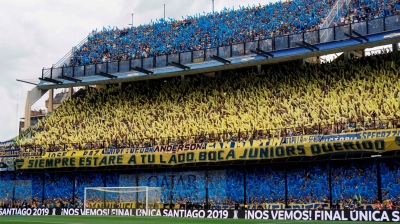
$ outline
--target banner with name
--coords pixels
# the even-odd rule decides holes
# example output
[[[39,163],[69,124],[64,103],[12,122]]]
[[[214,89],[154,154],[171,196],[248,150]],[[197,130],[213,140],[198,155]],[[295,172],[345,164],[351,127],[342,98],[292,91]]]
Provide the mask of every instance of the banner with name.
[[[76,157],[95,156],[99,156],[103,154],[103,149],[98,149],[96,150],[77,150],[65,151],[51,152],[47,152],[41,157],[45,158],[64,157]]]
[[[245,141],[225,142],[207,143],[206,149],[224,149],[231,148],[252,147],[275,146],[291,144],[299,144],[321,142],[349,141],[350,140],[373,139],[377,138],[400,137],[400,129],[383,129],[381,130],[372,130],[359,132],[345,133],[330,135],[317,134],[315,135],[306,135],[286,137],[279,137],[265,139]]]
[[[205,219],[245,219],[268,220],[283,220],[292,221],[296,220],[311,221],[354,221],[377,222],[400,222],[400,211],[396,210],[300,210],[296,209],[290,210],[234,210],[190,209],[132,209],[114,208],[92,209],[66,208],[0,208],[0,216],[9,216],[13,215],[26,216],[53,216],[57,215],[66,216],[128,216],[132,217],[136,216],[141,217],[145,216],[166,217],[196,218]]]
[[[152,147],[130,148],[124,148],[120,149],[112,148],[108,148],[104,149],[104,154],[110,154],[114,155],[127,154],[148,153],[152,153],[154,152],[161,153],[174,153],[184,151],[205,150],[206,148],[206,144],[204,143],[193,143],[191,144],[187,144],[165,145],[159,145]]]
[[[18,156],[20,153],[20,149],[18,148],[14,149],[8,149],[4,150],[4,154],[8,156]]]
[[[175,153],[153,153],[133,154],[111,155],[106,154],[62,157],[32,158],[22,158],[16,160],[16,165],[18,169],[37,169],[81,167],[117,166],[122,165],[127,166],[150,165],[175,165],[191,163],[218,162],[240,160],[257,160],[283,158],[299,156],[314,156],[345,152],[377,152],[382,153],[396,150],[400,150],[400,137],[388,137],[388,138],[357,140],[346,141],[309,143],[277,146],[268,146],[260,147],[256,146],[231,149],[221,149],[186,151]]]
[[[152,153],[156,152],[169,153],[174,153],[184,151],[219,149],[231,149],[247,147],[254,147],[277,146],[291,144],[300,144],[318,142],[346,141],[350,140],[365,139],[392,137],[400,136],[400,129],[386,129],[384,130],[374,130],[339,134],[333,135],[306,135],[287,137],[278,137],[265,139],[245,141],[227,142],[201,143],[166,145],[159,145],[151,147],[129,148],[108,148],[104,149],[103,154],[115,155],[132,154]]]

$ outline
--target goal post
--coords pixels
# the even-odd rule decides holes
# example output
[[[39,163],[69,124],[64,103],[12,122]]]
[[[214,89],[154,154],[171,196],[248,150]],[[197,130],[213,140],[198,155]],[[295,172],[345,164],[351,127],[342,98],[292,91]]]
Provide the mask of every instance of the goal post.
[[[97,208],[127,208],[146,209],[146,210],[154,208],[161,208],[161,187],[136,186],[138,187],[88,187],[84,189],[84,209]]]

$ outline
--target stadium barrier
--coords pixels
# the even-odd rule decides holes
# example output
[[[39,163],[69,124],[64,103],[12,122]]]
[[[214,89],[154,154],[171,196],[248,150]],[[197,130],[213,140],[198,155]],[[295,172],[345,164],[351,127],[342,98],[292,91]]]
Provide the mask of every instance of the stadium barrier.
[[[223,149],[232,148],[230,149],[256,145],[261,146],[275,146],[291,144],[296,144],[314,142],[327,142],[349,140],[368,139],[389,137],[396,136],[400,136],[400,129],[390,128],[392,129],[381,129],[369,130],[354,132],[356,131],[327,135],[322,134],[300,135],[281,137],[268,137],[264,139],[251,140],[239,138],[231,138],[227,141],[214,141],[199,143],[173,143],[165,145],[136,145],[132,143],[133,141],[114,142],[109,146],[99,143],[96,149],[93,143],[88,143],[81,150],[70,150],[77,152],[73,155],[81,155],[78,151],[87,150],[100,150],[104,149],[103,154],[112,154],[116,155],[158,152],[167,153],[175,153],[181,151],[189,151],[207,149]],[[41,155],[49,157],[58,157],[69,156],[73,152],[65,154],[61,152],[66,150],[68,144],[62,144],[60,145],[29,145],[13,146],[16,148],[5,150],[1,152],[3,156],[37,157]],[[268,133],[273,133],[274,129],[267,131],[261,131],[263,134]],[[241,136],[241,134],[252,135],[251,133],[247,132],[243,133],[239,132],[237,136]],[[96,151],[84,154],[89,155],[96,152]],[[143,142],[147,141],[139,141]]]
[[[124,140],[116,141],[109,144],[101,141],[80,144],[68,143],[44,145],[20,145],[16,144],[0,149],[0,156],[16,156],[25,157],[45,155],[46,152],[52,152],[69,151],[72,144],[75,151],[98,149],[104,149],[104,154],[125,154],[157,152],[173,153],[179,151],[195,150],[213,148],[220,146],[223,148],[230,148],[241,147],[240,144],[255,144],[259,143],[265,145],[278,145],[313,142],[325,142],[343,140],[349,140],[379,138],[395,136],[400,136],[400,129],[395,127],[400,127],[400,119],[388,119],[386,120],[378,120],[373,122],[371,127],[365,122],[336,123],[323,126],[319,125],[316,129],[312,129],[314,134],[305,134],[307,128],[303,127],[281,129],[275,130],[260,130],[251,132],[247,131],[244,132],[232,133],[227,137],[228,133],[211,134],[203,136],[206,138],[201,142],[196,142],[199,136],[195,136],[181,137],[187,140],[181,143],[171,142],[170,138],[160,141],[168,143],[165,145],[160,145],[154,142],[154,139]],[[327,127],[334,127],[335,130],[339,130],[343,126],[349,127],[348,132],[336,133],[341,131],[334,131],[334,134],[322,134],[321,130]],[[277,133],[287,132],[287,130],[294,130],[293,135],[284,137],[279,135],[279,136],[272,137],[271,133]],[[377,125],[382,123],[386,124],[388,128],[383,128],[379,125]],[[135,142],[143,142],[146,144],[139,145]],[[253,136],[257,140],[251,140],[249,136]],[[264,136],[258,140],[260,135]],[[188,143],[193,141],[197,143]]]
[[[144,153],[139,155],[135,154],[111,155],[103,154],[99,151],[94,151],[100,155],[80,156],[73,156],[41,158],[22,158],[16,159],[16,165],[17,169],[36,169],[59,168],[82,167],[118,166],[157,165],[175,165],[191,163],[213,162],[217,162],[241,160],[260,160],[267,159],[284,158],[300,156],[315,156],[346,152],[372,152],[383,153],[400,149],[400,137],[386,137],[388,138],[367,139],[343,141],[306,143],[304,144],[292,144],[280,146],[247,145],[243,147],[231,149],[231,148],[224,149],[224,148],[217,149],[189,151],[174,153]],[[66,154],[71,153],[71,156],[74,151],[69,152],[61,152]],[[78,153],[85,153],[85,150]]]
[[[104,208],[120,208],[127,209],[144,208],[144,204],[139,202],[119,202],[121,203],[107,202],[104,206],[104,203],[100,202],[94,203],[88,203],[87,207],[92,209],[97,208],[97,209]],[[322,210],[330,209],[329,203],[325,203],[322,202],[320,203],[298,204],[290,203],[286,209],[292,209],[319,210],[324,209]],[[241,204],[240,207],[245,208],[249,210],[256,210],[260,209],[267,210],[280,210],[285,209],[285,204],[277,203],[268,204],[267,202],[262,204],[251,204],[245,205]],[[155,209],[168,208],[176,208],[174,209],[186,208],[186,204],[180,204],[158,203],[149,203],[149,208]],[[213,210],[231,210],[235,209],[235,205],[215,205],[209,207]],[[361,210],[375,210],[377,205],[373,204],[362,204],[358,207],[360,211]],[[344,210],[343,204],[341,204],[338,209],[334,205],[332,209],[336,209]],[[54,207],[61,207],[59,206],[51,206]]]
[[[185,64],[211,60],[210,58],[214,55],[224,58],[253,54],[251,50],[260,49],[267,52],[281,50],[298,47],[297,42],[304,41],[312,45],[322,43],[348,39],[345,34],[351,34],[354,30],[362,35],[376,34],[387,31],[399,29],[400,25],[398,22],[400,15],[393,15],[370,20],[362,21],[355,23],[347,24],[311,31],[304,31],[300,33],[285,35],[275,35],[271,38],[255,40],[236,44],[231,44],[227,46],[221,46],[213,48],[205,48],[201,50],[182,52],[175,54],[165,54],[145,57],[134,59],[75,66],[47,68],[42,68],[42,77],[53,78],[57,77],[62,74],[69,77],[74,77],[93,76],[100,72],[111,73],[130,72],[130,68],[138,66],[143,69],[149,69],[157,67],[166,67],[170,61],[175,61],[181,64]]]
[[[396,222],[400,221],[400,211],[396,210],[211,210],[195,209],[191,210],[181,209],[174,210],[170,209],[87,209],[58,208],[0,208],[0,216],[5,215],[36,216],[52,216],[56,215],[71,216],[79,216],[83,215],[98,216],[147,216],[170,217],[220,219],[247,219],[270,220],[291,220],[324,221],[363,221],[386,222]]]

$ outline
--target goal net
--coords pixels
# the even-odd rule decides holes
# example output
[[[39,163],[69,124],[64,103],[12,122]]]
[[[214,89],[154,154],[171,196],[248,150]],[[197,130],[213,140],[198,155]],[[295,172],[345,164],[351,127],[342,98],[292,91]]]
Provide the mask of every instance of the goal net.
[[[162,208],[161,199],[161,187],[155,187],[139,186],[137,187],[91,187],[85,188],[84,195],[84,209],[97,208],[121,208],[144,209],[153,209]]]

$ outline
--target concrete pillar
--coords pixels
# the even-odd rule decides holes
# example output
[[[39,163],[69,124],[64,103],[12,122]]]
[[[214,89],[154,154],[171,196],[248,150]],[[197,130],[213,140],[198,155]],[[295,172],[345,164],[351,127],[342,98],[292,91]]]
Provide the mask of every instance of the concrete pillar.
[[[68,98],[72,98],[73,92],[73,87],[69,87],[68,92]]]
[[[26,99],[25,112],[24,121],[25,119],[24,124],[24,130],[26,130],[30,127],[31,115],[31,107],[29,101],[29,91],[28,91]]]
[[[257,74],[260,75],[261,73],[261,65],[257,65]]]
[[[398,51],[398,43],[394,43],[393,45],[392,43],[392,48],[394,53],[397,53]]]
[[[183,83],[185,80],[185,76],[183,75],[181,75],[181,82]]]
[[[360,49],[362,50],[358,50],[357,52],[363,56],[360,57],[365,57],[365,49]]]
[[[54,93],[54,89],[50,89],[49,92],[49,96],[48,103],[47,108],[48,106],[48,112],[52,112],[53,108],[53,103]]]
[[[345,52],[343,53],[344,57],[344,61],[347,62],[349,59],[349,52]]]
[[[97,85],[94,87],[98,90],[102,89],[106,89],[108,87],[105,85]],[[89,86],[86,86],[88,91],[89,87]]]

